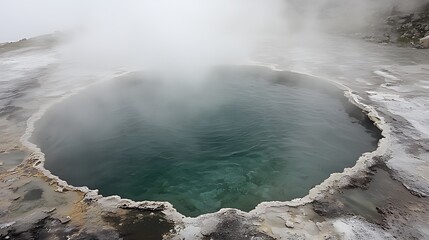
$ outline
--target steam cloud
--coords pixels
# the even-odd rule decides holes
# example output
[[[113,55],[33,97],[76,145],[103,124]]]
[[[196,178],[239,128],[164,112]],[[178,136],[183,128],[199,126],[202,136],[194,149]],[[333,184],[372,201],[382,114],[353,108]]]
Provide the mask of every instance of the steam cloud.
[[[411,11],[422,7],[428,0],[252,0],[130,0],[126,1],[100,0],[87,1],[83,0],[64,1],[48,0],[16,0],[3,2],[0,12],[0,42],[17,40],[21,38],[51,32],[56,30],[68,32],[69,39],[62,49],[63,56],[90,66],[133,66],[140,69],[160,69],[166,74],[170,74],[166,69],[170,70],[171,74],[194,72],[198,69],[202,72],[212,65],[230,63],[245,59],[251,54],[256,44],[273,35],[279,35],[291,38],[304,34],[315,40],[320,33],[336,31],[345,32],[354,32],[374,22],[376,18],[395,10],[402,11]]]
[[[71,41],[69,53],[75,54],[77,58],[85,54],[87,63],[123,64],[152,69],[170,69],[176,71],[187,71],[204,68],[210,65],[229,62],[247,55],[257,41],[266,36],[282,29],[283,19],[283,6],[281,1],[277,0],[262,1],[258,0],[237,0],[233,1],[223,0],[184,0],[178,1],[161,0],[157,1],[132,1],[125,4],[121,2],[114,2],[100,7],[98,12],[93,14],[91,18],[76,35],[75,39]]]

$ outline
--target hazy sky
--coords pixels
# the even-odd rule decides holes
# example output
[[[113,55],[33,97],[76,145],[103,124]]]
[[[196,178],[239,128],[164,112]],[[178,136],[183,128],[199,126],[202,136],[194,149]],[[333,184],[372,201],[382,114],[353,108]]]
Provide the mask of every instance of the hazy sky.
[[[267,17],[276,8],[283,8],[284,13],[290,15],[295,15],[288,21],[299,22],[311,17],[321,11],[320,6],[325,6],[329,3],[335,2],[345,6],[336,11],[336,14],[346,16],[338,22],[343,23],[365,21],[367,18],[366,14],[375,7],[380,10],[391,9],[392,2],[398,4],[403,8],[413,8],[418,4],[429,2],[429,0],[315,0],[282,0],[278,1],[272,0],[267,1],[257,0],[244,1],[240,0],[219,1],[213,0],[202,1],[184,0],[125,0],[121,1],[117,0],[0,0],[0,42],[13,41],[38,35],[49,33],[58,30],[77,29],[75,28],[84,27],[93,20],[97,21],[107,16],[111,16],[111,20],[117,19],[123,21],[121,18],[128,18],[127,12],[146,7],[162,7],[166,10],[161,12],[156,11],[152,14],[163,14],[167,17],[175,11],[175,8],[192,7],[197,6],[197,9],[205,4],[209,8],[218,8],[213,10],[204,8],[203,13],[224,14],[232,10],[240,11],[250,2],[259,4],[258,8],[252,10],[252,14],[265,11],[267,15],[259,15],[260,20]],[[310,16],[297,13],[295,8],[290,9],[288,3],[294,5],[304,5],[298,9],[312,9],[312,15]],[[122,11],[122,15],[116,13]],[[266,9],[264,5],[268,6]],[[113,22],[109,20],[108,23]]]
[[[11,41],[15,41],[20,39],[48,33],[58,30],[75,28],[84,23],[91,15],[97,5],[109,1],[95,0],[86,1],[84,0],[75,0],[71,1],[61,0],[0,0],[0,42]]]
[[[126,21],[136,26],[142,22],[144,13],[152,18],[156,14],[160,17],[168,18],[172,15],[176,16],[180,14],[194,14],[199,11],[207,15],[193,16],[188,17],[200,17],[199,20],[194,18],[195,22],[202,21],[206,21],[212,13],[219,15],[218,20],[233,11],[239,12],[244,5],[245,0],[221,1],[204,0],[200,1],[192,0],[160,0],[156,1],[152,0],[127,0],[123,1],[107,0],[0,0],[0,42],[12,41],[48,33],[59,30],[72,30],[86,27],[91,24],[104,22],[106,24],[111,24],[116,20],[122,23]],[[269,13],[278,6],[276,2],[281,2],[277,0],[261,1],[263,0],[249,0],[250,6],[254,3],[259,4],[259,7],[253,9],[252,15],[257,12],[262,13]],[[272,8],[265,10],[263,4]],[[242,9],[245,14],[249,12],[248,9]],[[262,20],[266,17],[259,17],[258,20]]]

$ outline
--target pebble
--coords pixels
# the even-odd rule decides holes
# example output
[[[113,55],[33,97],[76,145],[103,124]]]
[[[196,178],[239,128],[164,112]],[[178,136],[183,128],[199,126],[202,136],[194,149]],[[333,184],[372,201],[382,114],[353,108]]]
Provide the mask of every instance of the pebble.
[[[66,223],[70,222],[71,218],[70,216],[66,216],[65,218],[61,218],[59,219],[62,224],[66,224]]]

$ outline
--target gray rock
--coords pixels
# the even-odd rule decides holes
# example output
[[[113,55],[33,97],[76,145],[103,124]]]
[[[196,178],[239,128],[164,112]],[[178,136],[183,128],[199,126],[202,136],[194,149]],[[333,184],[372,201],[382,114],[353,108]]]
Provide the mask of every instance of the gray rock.
[[[413,24],[411,23],[406,23],[408,24],[404,24],[403,27],[407,29],[411,29],[413,26]]]
[[[398,23],[401,24],[405,24],[408,20],[406,18],[402,18],[398,20]]]
[[[425,48],[429,48],[429,36],[427,36],[425,37],[420,39],[420,45]]]
[[[65,216],[67,217],[62,217],[58,219],[62,224],[66,224],[66,223],[70,222],[71,219],[70,216]]]
[[[294,228],[294,223],[292,221],[288,220],[287,220],[285,224],[286,227],[289,228]]]

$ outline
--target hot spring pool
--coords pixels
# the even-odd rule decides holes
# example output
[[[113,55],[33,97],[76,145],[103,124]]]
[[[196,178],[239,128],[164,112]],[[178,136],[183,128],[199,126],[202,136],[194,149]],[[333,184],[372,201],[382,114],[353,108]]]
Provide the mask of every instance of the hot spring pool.
[[[344,168],[353,166],[362,153],[374,150],[380,137],[380,133],[360,110],[348,102],[339,90],[332,85],[320,83],[295,74],[277,73],[267,69],[252,67],[231,67],[215,71],[203,81],[164,81],[156,76],[143,73],[132,74],[93,86],[52,107],[37,123],[32,139],[46,155],[45,167],[60,178],[75,186],[87,186],[93,189],[99,189],[102,195],[117,195],[135,200],[170,201],[181,214],[195,216],[228,207],[249,211],[261,202],[277,200],[282,201],[305,196],[312,187],[320,183],[334,172],[342,172]]]

